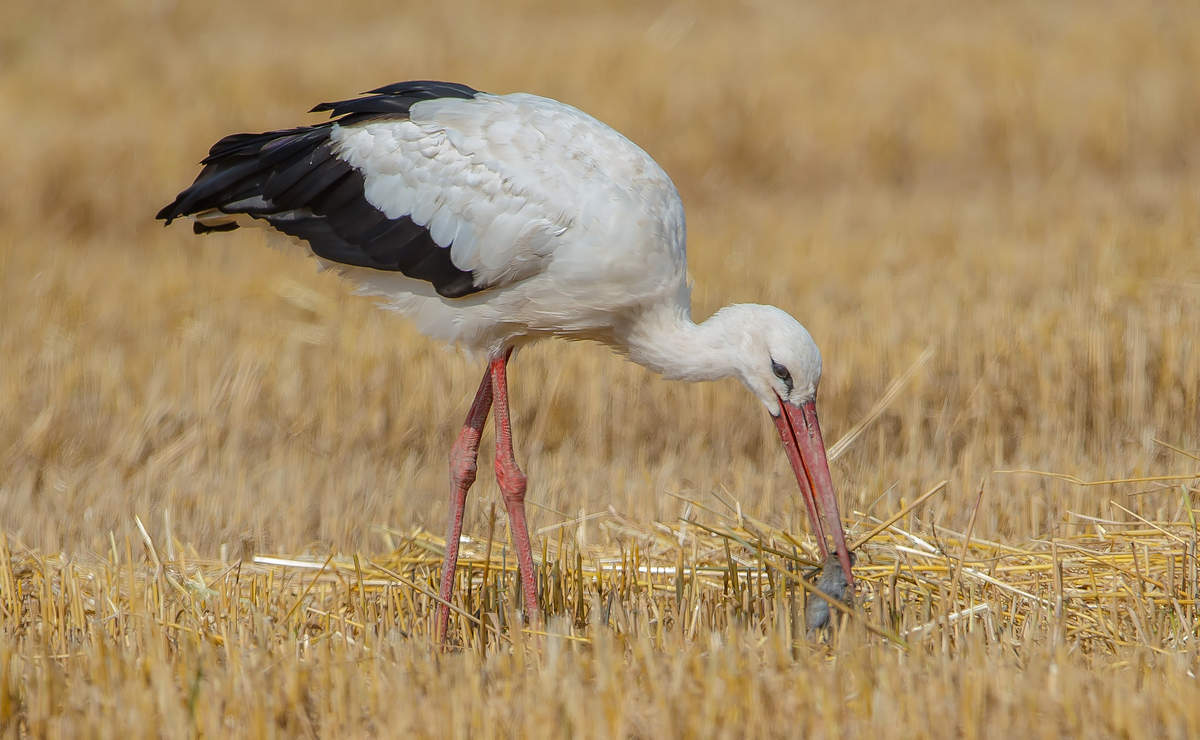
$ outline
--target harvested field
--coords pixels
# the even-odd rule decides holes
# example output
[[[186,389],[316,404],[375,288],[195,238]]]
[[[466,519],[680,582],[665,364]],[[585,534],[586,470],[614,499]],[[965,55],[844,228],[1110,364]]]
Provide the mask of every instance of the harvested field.
[[[0,392],[0,720],[6,736],[565,736],[1200,737],[1197,511],[1200,473],[1200,13],[1192,3],[834,4],[561,4],[454,2],[407,9],[359,0],[340,5],[122,2],[74,6],[16,1],[0,13]],[[858,555],[859,598],[830,631],[806,630],[807,574],[817,563],[796,486],[765,413],[738,384],[669,384],[591,345],[546,343],[520,355],[512,370],[517,454],[526,471],[547,624],[525,626],[514,609],[518,586],[487,439],[469,509],[453,618],[455,650],[437,651],[431,635],[446,502],[446,458],[482,362],[439,346],[250,230],[203,238],[153,222],[153,214],[196,174],[195,161],[223,134],[296,125],[311,104],[405,78],[454,79],[495,93],[526,89],[574,103],[631,136],[671,172],[687,205],[696,316],[735,300],[776,303],[806,323],[825,354],[820,405],[835,483]]]

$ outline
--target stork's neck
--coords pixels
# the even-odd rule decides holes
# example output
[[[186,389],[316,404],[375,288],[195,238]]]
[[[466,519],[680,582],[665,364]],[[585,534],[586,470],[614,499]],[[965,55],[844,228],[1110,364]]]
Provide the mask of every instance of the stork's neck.
[[[694,381],[714,380],[737,375],[742,333],[726,311],[719,311],[707,320],[698,324],[694,322],[685,306],[671,305],[651,308],[639,315],[619,338],[631,360],[671,379]]]

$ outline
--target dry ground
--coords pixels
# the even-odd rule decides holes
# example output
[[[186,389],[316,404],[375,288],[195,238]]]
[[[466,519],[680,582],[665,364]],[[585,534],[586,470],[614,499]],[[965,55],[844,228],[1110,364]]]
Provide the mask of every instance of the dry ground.
[[[515,3],[338,3],[14,2],[0,9],[0,520],[0,721],[9,735],[104,736],[445,734],[563,736],[775,735],[984,736],[1200,736],[1195,498],[1200,457],[1200,10],[1194,3],[810,4]],[[518,451],[528,473],[552,637],[520,629],[510,607],[513,583],[494,482],[485,473],[472,495],[467,531],[474,537],[455,616],[464,649],[443,656],[430,647],[428,590],[446,510],[446,451],[482,364],[429,342],[307,264],[266,248],[267,236],[247,232],[197,239],[186,228],[160,229],[151,215],[196,173],[194,163],[219,135],[296,124],[310,104],[404,78],[445,78],[493,91],[532,90],[578,104],[641,143],[675,178],[688,209],[697,316],[734,300],[778,303],[808,325],[826,356],[820,403],[829,441],[869,421],[832,467],[855,538],[895,512],[905,514],[861,549],[862,608],[829,643],[803,634],[796,570],[807,557],[803,511],[766,415],[736,383],[677,387],[587,345],[545,345],[522,355],[513,370]],[[1075,475],[1080,481],[999,471],[1033,469]],[[913,372],[881,412],[889,383]]]

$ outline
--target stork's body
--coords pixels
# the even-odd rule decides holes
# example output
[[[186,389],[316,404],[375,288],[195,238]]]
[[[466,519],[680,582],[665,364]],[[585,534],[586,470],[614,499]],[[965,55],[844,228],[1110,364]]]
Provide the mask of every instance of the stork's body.
[[[823,554],[827,527],[848,575],[850,566],[814,408],[821,358],[807,331],[784,312],[769,306],[731,305],[699,325],[692,321],[687,280],[683,208],[673,183],[652,158],[616,131],[569,105],[528,94],[489,95],[452,83],[410,82],[383,87],[365,97],[318,106],[338,119],[318,126],[228,137],[214,145],[196,182],[158,214],[166,220],[190,214],[198,233],[233,229],[248,222],[264,223],[300,239],[315,256],[414,321],[425,334],[488,354],[488,367],[451,456],[452,507],[441,597],[449,600],[467,491],[473,481],[480,434],[493,403],[496,417],[496,472],[510,516],[528,612],[537,612],[536,584],[523,507],[525,480],[513,455],[506,380],[508,358],[517,346],[550,334],[602,342],[666,377],[693,380],[739,377],[773,415],[801,488]],[[438,629],[444,634],[448,611],[443,605]]]

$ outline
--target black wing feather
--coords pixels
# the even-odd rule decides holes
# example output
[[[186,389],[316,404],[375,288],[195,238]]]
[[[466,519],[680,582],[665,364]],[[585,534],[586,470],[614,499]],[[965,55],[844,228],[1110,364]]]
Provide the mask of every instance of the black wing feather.
[[[311,178],[317,181],[314,186],[323,181],[324,170],[337,170],[326,166],[327,162],[333,158],[332,150],[327,146],[319,146],[309,151],[302,151],[288,162],[282,163],[271,171],[262,186],[262,195],[266,200],[273,201],[280,199],[295,200],[294,196],[289,195],[301,182]]]
[[[331,111],[331,121],[318,125],[258,133],[242,133],[224,137],[212,146],[196,181],[156,215],[168,224],[175,218],[213,210],[232,215],[245,214],[265,221],[283,233],[305,240],[318,257],[345,264],[400,273],[431,283],[440,296],[459,297],[480,291],[471,273],[457,268],[450,259],[450,248],[436,245],[427,230],[406,216],[392,220],[365,199],[363,174],[333,154],[329,139],[332,124],[349,125],[383,117],[406,117],[414,103],[443,97],[472,98],[479,92],[461,84],[431,81],[410,81],[380,87],[354,99],[320,104],[313,111]],[[235,221],[205,224],[194,222],[195,233],[233,230],[239,226]]]

